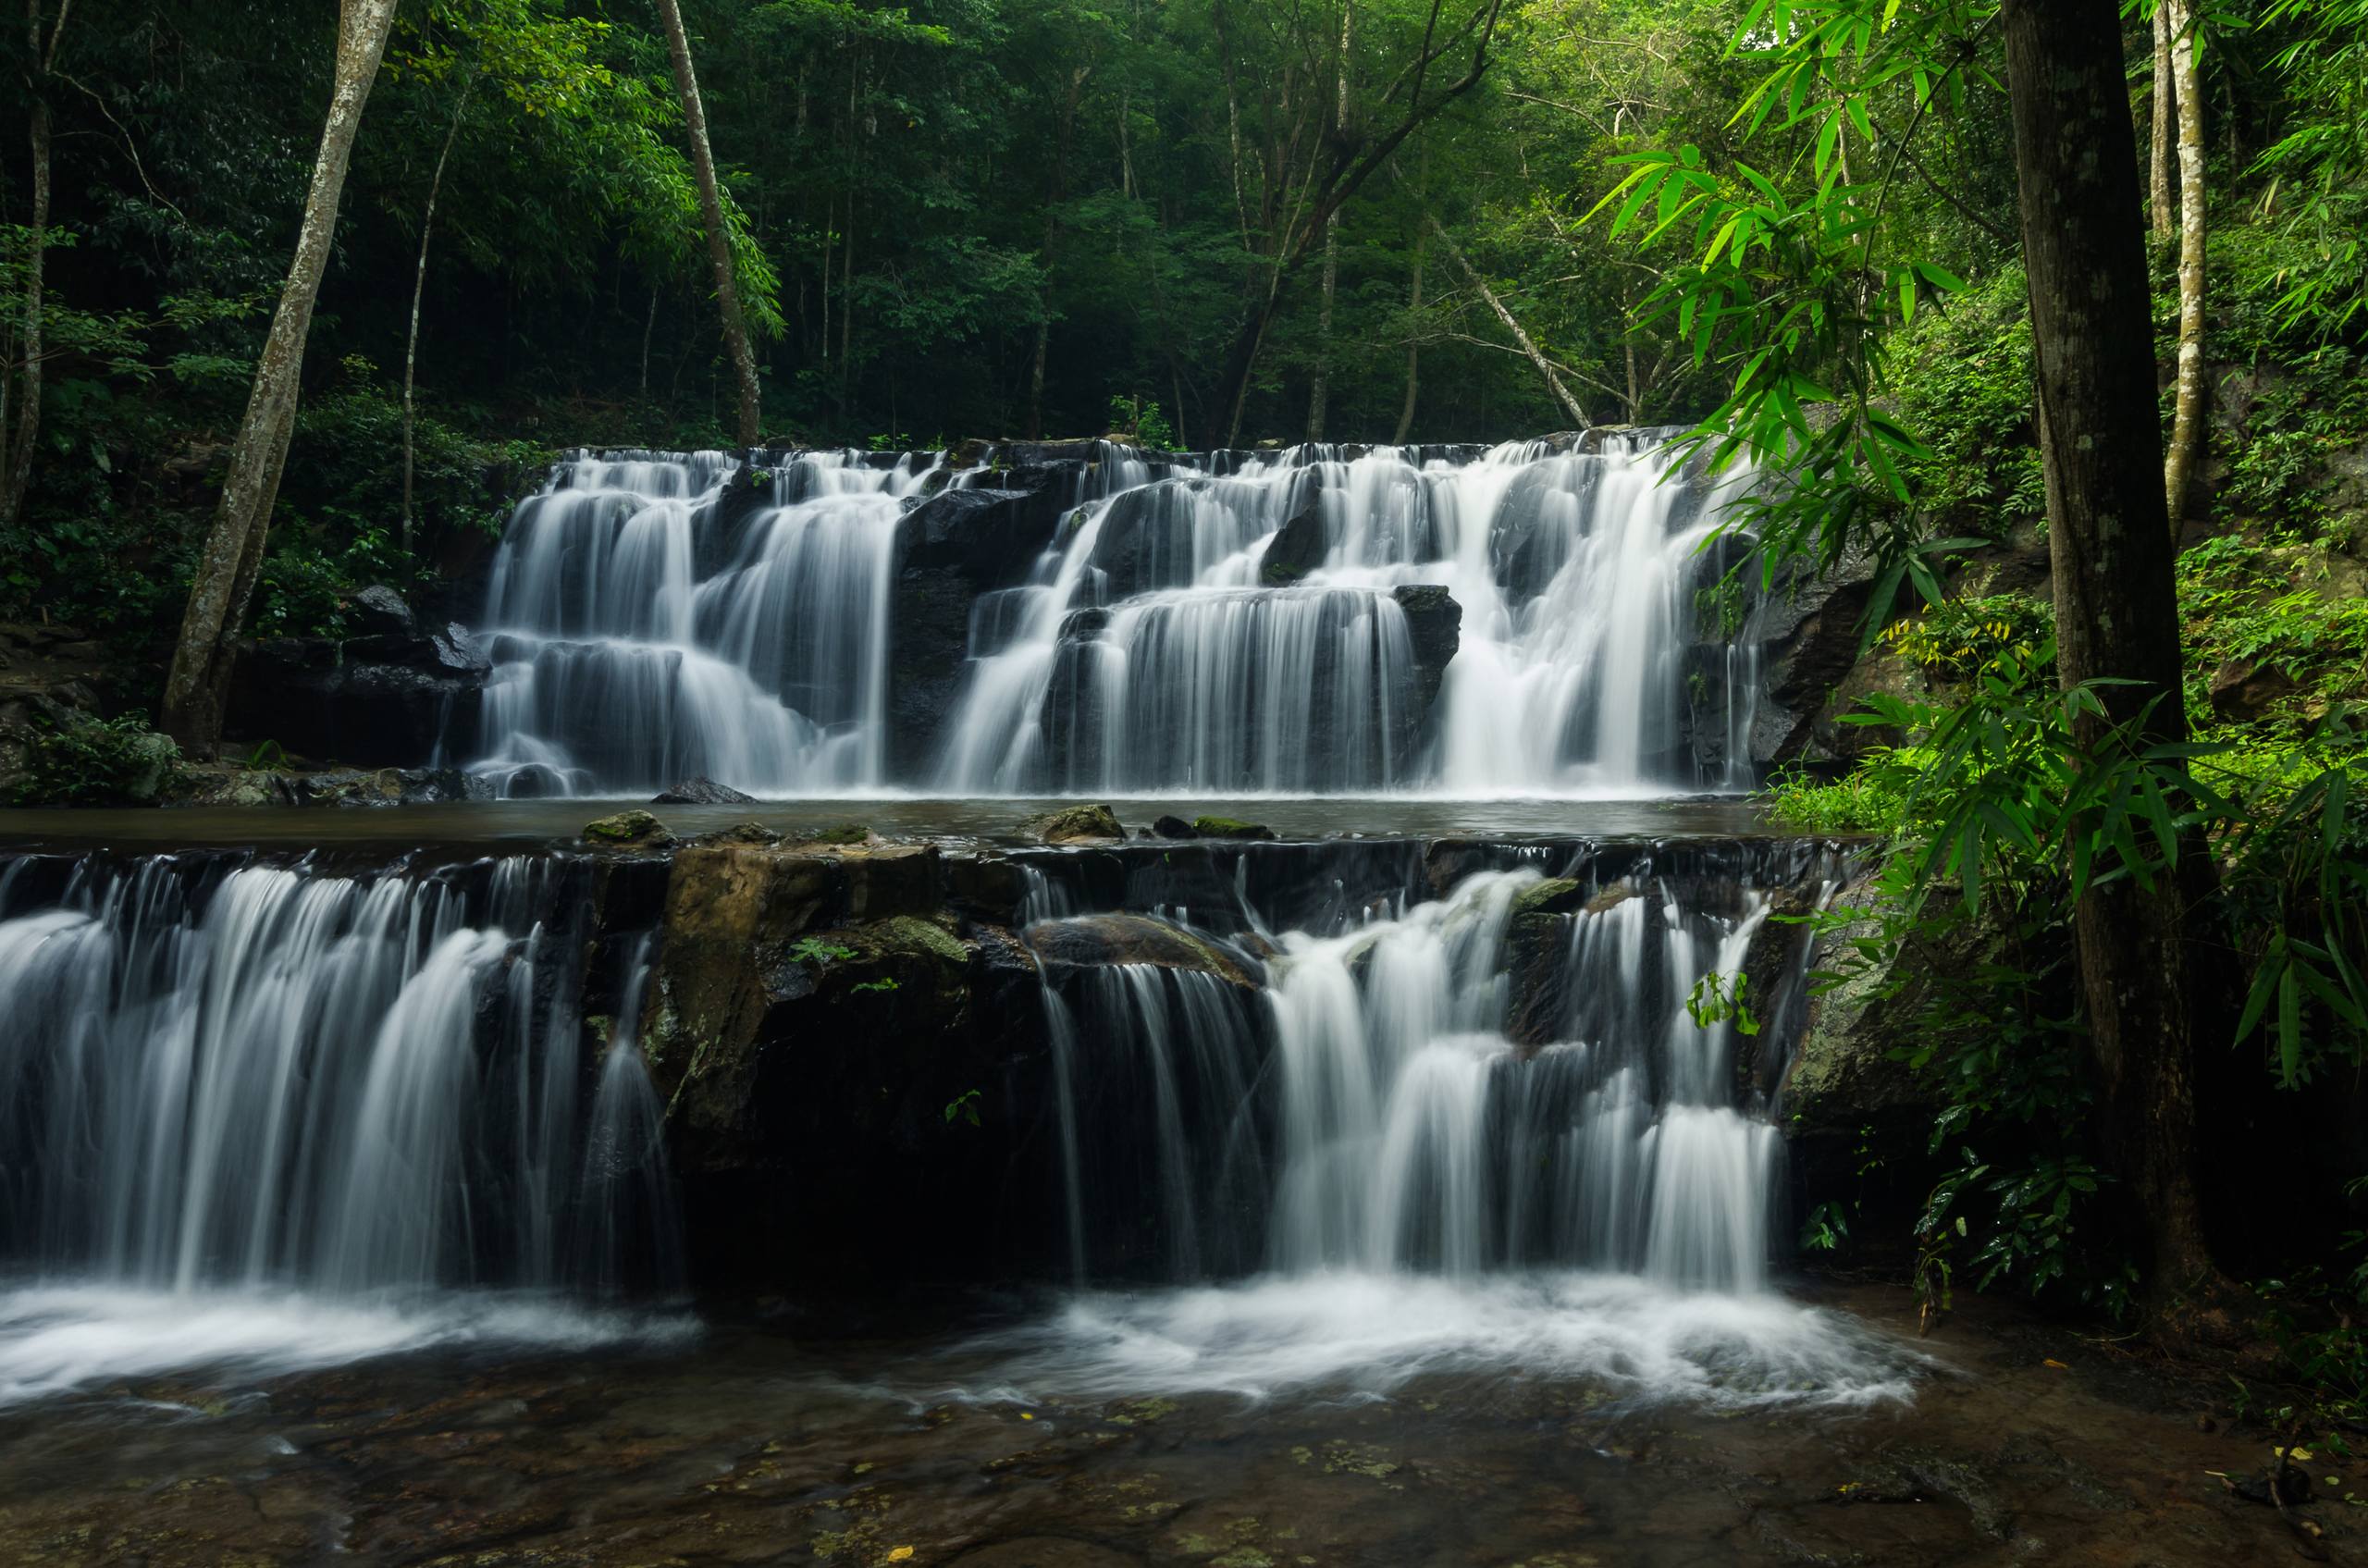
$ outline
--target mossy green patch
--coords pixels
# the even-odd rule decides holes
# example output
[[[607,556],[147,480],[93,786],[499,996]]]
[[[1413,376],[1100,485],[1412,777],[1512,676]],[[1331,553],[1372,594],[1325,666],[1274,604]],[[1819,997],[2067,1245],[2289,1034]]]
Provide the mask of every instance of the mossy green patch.
[[[1191,826],[1200,836],[1211,838],[1243,840],[1272,840],[1276,835],[1268,826],[1226,817],[1210,815],[1195,818]]]

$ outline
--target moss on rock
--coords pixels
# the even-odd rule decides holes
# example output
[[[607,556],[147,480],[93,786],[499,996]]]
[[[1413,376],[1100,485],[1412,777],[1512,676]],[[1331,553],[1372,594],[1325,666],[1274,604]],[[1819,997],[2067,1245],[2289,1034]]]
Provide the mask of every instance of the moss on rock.
[[[587,823],[582,831],[582,837],[596,844],[623,847],[660,847],[674,843],[674,836],[651,812],[635,808]]]
[[[1276,836],[1268,826],[1226,817],[1210,815],[1195,818],[1191,825],[1198,837],[1240,840],[1272,840]]]
[[[1021,825],[1021,832],[1040,842],[1047,845],[1085,841],[1118,840],[1124,838],[1124,830],[1109,806],[1096,803],[1071,806],[1028,819]]]

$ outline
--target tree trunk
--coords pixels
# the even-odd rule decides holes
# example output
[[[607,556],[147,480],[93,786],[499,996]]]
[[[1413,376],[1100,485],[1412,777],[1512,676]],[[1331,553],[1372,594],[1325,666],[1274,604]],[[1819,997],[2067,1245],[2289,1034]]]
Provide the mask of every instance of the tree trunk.
[[[1410,334],[1407,353],[1404,394],[1399,419],[1392,439],[1392,445],[1404,446],[1410,434],[1417,406],[1419,385],[1419,342]],[[1410,294],[1410,315],[1418,315],[1422,306],[1424,268],[1429,228],[1426,221],[1417,227],[1412,269]]]
[[[210,756],[216,747],[236,641],[253,591],[299,401],[303,348],[332,241],[336,216],[361,117],[379,66],[396,8],[396,0],[341,0],[334,85],[293,261],[278,304],[230,458],[215,522],[200,557],[164,693],[160,722],[192,755]]]
[[[1478,271],[1471,264],[1435,216],[1425,214],[1425,223],[1449,260],[1474,288],[1514,340],[1517,346],[1541,375],[1554,399],[1571,417],[1579,430],[1588,428],[1591,421],[1563,383],[1550,362]]]
[[[2162,0],[2167,13],[2178,132],[2178,161],[2180,179],[2179,334],[2173,430],[2164,469],[2170,536],[2175,545],[2180,535],[2189,482],[2204,438],[2204,381],[2205,202],[2202,105],[2195,71],[2195,13],[2191,0]]]
[[[1325,439],[1332,350],[1332,334],[1338,277],[1339,208],[1336,206],[1326,218],[1322,272],[1317,356],[1311,385],[1307,441],[1319,442]],[[1350,76],[1354,12],[1352,0],[1344,0],[1338,62],[1334,132],[1339,142],[1346,144],[1350,95]]]
[[[2156,0],[2152,17],[2153,51],[2150,163],[2150,221],[2153,233],[2168,238],[2174,230],[2174,179],[2176,131],[2171,38],[2168,0]]]
[[[737,382],[737,439],[743,448],[756,448],[762,440],[760,392],[756,365],[739,298],[729,234],[724,216],[705,117],[678,0],[656,0],[667,38],[674,77],[684,117],[711,265],[714,273],[722,333]]]
[[[13,525],[20,515],[34,459],[42,411],[43,378],[46,234],[52,196],[52,123],[47,97],[49,63],[54,60],[65,17],[62,13],[45,45],[43,36],[41,0],[28,0],[27,85],[30,96],[31,204],[21,326],[21,364],[16,394],[16,421],[13,431],[1,420],[0,424],[0,525]]]
[[[452,120],[433,171],[424,210],[405,353],[401,424],[402,464],[401,514],[401,548],[407,556],[413,549],[413,503],[416,358],[431,236],[442,176],[461,129],[475,81],[474,73],[464,81]],[[646,386],[647,348],[645,340],[643,376]]]
[[[2147,737],[2170,744],[2185,739],[2182,666],[2170,536],[2154,465],[2161,450],[2135,141],[2122,90],[2123,49],[2115,0],[2004,0],[2002,9],[2034,340],[2034,365],[2047,488],[2060,679],[2066,689],[2100,677],[2130,683],[2099,688],[2114,722],[2133,722],[2151,701]],[[2196,1179],[2196,1038],[2211,1031],[2215,982],[2224,978],[2206,929],[2211,868],[2203,845],[2184,846],[2177,886],[2146,891],[2125,880],[2089,889],[2073,911],[2078,953],[2108,1155],[2143,1214],[2159,1281],[2180,1284],[2210,1273]]]

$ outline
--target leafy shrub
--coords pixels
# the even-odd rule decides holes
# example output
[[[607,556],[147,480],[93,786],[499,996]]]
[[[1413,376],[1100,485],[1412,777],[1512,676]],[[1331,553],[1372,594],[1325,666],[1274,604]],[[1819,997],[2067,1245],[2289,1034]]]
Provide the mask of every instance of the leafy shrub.
[[[1967,681],[2008,657],[2028,666],[2037,648],[2053,636],[2053,609],[2023,594],[2004,594],[1983,598],[1953,599],[1923,606],[1917,614],[1892,623],[1881,633],[1881,639],[1901,657],[1936,679]]]
[[[39,718],[25,742],[22,770],[11,791],[15,805],[81,805],[151,804],[173,791],[180,783],[179,750],[172,739],[150,731],[141,716],[128,714],[113,720]]]

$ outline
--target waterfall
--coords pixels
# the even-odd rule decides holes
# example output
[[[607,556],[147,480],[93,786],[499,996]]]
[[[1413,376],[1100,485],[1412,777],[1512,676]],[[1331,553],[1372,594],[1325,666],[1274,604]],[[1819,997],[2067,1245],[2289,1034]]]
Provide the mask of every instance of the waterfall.
[[[1687,1003],[1705,976],[1743,973],[1782,888],[1801,880],[1798,867],[1773,867],[1783,885],[1656,872],[1647,858],[1561,913],[1523,905],[1542,888],[1536,864],[1472,873],[1444,895],[1275,937],[1263,1007],[1245,1008],[1240,988],[1214,974],[1138,961],[1058,967],[1068,932],[1100,931],[1104,951],[1125,955],[1151,945],[1186,918],[1065,916],[1029,928],[1046,969],[1071,1250],[1081,1274],[1107,1265],[1184,1281],[1225,1274],[1227,1252],[1286,1277],[1338,1270],[1467,1276],[1516,1267],[1627,1271],[1671,1286],[1751,1293],[1767,1281],[1781,1143],[1734,1018],[1697,1019]],[[1568,882],[1543,888],[1562,908],[1579,896]],[[1158,1243],[1128,1242],[1121,1208]],[[1796,981],[1805,952],[1783,968]]]
[[[1013,1387],[1071,1397],[1138,1396],[1147,1389],[1266,1394],[1295,1386],[1368,1395],[1434,1372],[1578,1377],[1615,1397],[1679,1398],[1733,1408],[1796,1402],[1854,1406],[1905,1398],[1917,1358],[1769,1288],[1782,1153],[1768,1091],[1782,1064],[1745,1058],[1737,1023],[1687,1008],[1702,976],[1750,970],[1780,994],[1805,973],[1809,941],[1768,920],[1831,895],[1835,862],[1813,854],[1692,855],[1681,849],[1613,860],[1583,851],[1561,881],[1506,854],[1437,895],[1412,884],[1399,900],[1276,937],[1263,1007],[1212,1010],[1178,1032],[1190,996],[1236,991],[1215,976],[1130,963],[1046,981],[1059,1020],[1055,1076],[1072,1255],[1088,1282],[1053,1320],[983,1337]],[[1049,954],[1068,928],[1122,917],[1067,916],[1030,929]],[[1246,1275],[1210,1252],[1214,1237],[1257,1259]],[[1761,1024],[1780,1028],[1787,1002],[1775,995]]]
[[[544,490],[519,505],[495,562],[480,634],[496,666],[486,691],[473,770],[505,795],[647,793],[695,774],[766,795],[848,793],[884,782],[889,600],[903,501],[936,464],[933,455],[807,452],[773,470],[745,474],[734,460],[712,451],[685,457],[576,458],[559,465]]]
[[[495,664],[472,738],[448,743],[501,794],[645,794],[696,773],[763,796],[815,796],[928,786],[948,794],[1429,794],[1622,797],[1750,786],[1759,649],[1742,636],[1751,588],[1720,586],[1748,541],[1711,542],[1746,474],[1667,473],[1671,432],[1596,432],[1582,443],[1511,442],[1490,450],[1327,446],[1161,458],[1099,442],[1052,493],[1073,509],[1040,554],[965,565],[960,580],[904,596],[900,523],[925,497],[994,482],[985,458],[956,470],[938,455],[803,452],[756,471],[723,454],[576,456],[516,510],[496,560],[479,635]],[[938,638],[959,680],[950,709],[922,705],[897,753],[935,761],[890,763],[891,655],[901,638]],[[1407,594],[1444,595],[1461,619],[1420,631]],[[928,618],[941,591],[956,592],[968,636]]]
[[[344,1300],[468,1285],[606,1290],[673,1283],[663,1247],[673,1210],[649,1089],[626,1033],[597,1066],[585,1052],[587,930],[542,919],[581,904],[586,892],[561,861],[520,857],[440,873],[330,874],[310,868],[155,856],[124,865],[86,858],[52,896],[11,878],[0,920],[0,1258],[18,1272],[187,1295],[214,1288],[296,1290]],[[626,956],[628,1002],[647,968],[647,942]]]
[[[1669,462],[1660,438],[1604,434],[1588,452],[1512,442],[1475,456],[1314,447],[1243,457],[1225,471],[1165,475],[1087,507],[1018,588],[973,621],[970,683],[937,783],[950,793],[1351,793],[1414,788],[1454,794],[1644,795],[1705,783],[1685,753],[1688,699],[1720,686],[1726,718],[1710,784],[1746,788],[1757,664],[1720,656],[1706,670],[1696,644],[1733,640],[1733,627],[1702,628],[1701,605],[1716,599],[1706,553],[1726,497],[1747,476],[1661,478]],[[1417,746],[1414,656],[1394,590],[1419,585],[1443,586],[1462,610],[1462,638],[1429,723],[1435,742]]]

